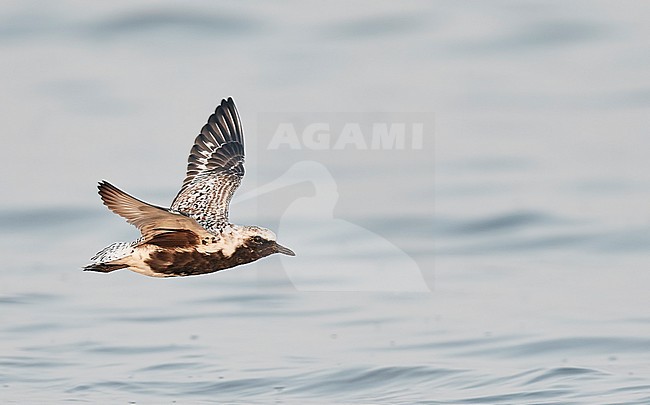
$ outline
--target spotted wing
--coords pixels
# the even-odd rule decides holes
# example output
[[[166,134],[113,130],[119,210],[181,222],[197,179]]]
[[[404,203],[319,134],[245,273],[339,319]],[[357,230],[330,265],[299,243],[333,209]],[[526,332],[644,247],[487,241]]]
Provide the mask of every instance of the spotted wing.
[[[232,196],[239,185],[244,175],[244,147],[243,132],[239,115],[232,98],[222,101],[208,120],[195,140],[188,159],[187,175],[179,192],[171,205],[171,209],[179,211],[193,218],[204,227],[212,232],[217,232],[228,224],[228,214],[229,206]]]
[[[143,242],[147,242],[164,234],[181,231],[190,231],[194,233],[200,238],[209,234],[193,218],[177,213],[170,212],[169,210],[149,204],[129,195],[106,181],[101,181],[98,186],[99,192],[103,202],[110,210],[126,219],[127,222],[137,227],[142,233]]]

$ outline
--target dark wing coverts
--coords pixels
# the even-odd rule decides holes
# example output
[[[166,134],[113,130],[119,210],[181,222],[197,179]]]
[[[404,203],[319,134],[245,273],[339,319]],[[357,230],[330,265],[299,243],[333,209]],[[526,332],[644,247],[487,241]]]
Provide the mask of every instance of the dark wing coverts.
[[[244,149],[243,132],[239,115],[232,98],[224,99],[210,117],[195,140],[188,159],[187,175],[181,189],[171,205],[171,209],[179,211],[195,219],[210,232],[217,232],[228,224],[228,210],[232,196],[239,185],[244,174]]]

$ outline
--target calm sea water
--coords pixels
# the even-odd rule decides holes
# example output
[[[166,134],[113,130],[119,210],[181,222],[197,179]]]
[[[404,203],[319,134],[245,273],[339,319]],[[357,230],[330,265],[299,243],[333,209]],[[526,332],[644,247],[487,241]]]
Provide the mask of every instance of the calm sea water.
[[[301,3],[125,2],[94,3],[67,1],[53,3],[5,2],[0,13],[2,147],[0,151],[0,403],[250,403],[323,404],[650,404],[650,258],[650,166],[647,159],[650,97],[648,5],[641,2],[566,2]],[[244,267],[206,276],[159,280],[124,271],[104,275],[80,271],[90,255],[111,242],[137,237],[137,232],[102,207],[93,187],[104,177],[146,201],[168,205],[180,184],[192,139],[220,98],[229,96],[237,101],[247,133],[247,176],[232,210],[232,221],[275,228],[282,243],[297,251],[298,257],[272,257]],[[425,123],[423,148],[334,147],[343,124],[379,122]],[[332,142],[322,148],[272,146],[280,123],[297,123],[332,122]]]

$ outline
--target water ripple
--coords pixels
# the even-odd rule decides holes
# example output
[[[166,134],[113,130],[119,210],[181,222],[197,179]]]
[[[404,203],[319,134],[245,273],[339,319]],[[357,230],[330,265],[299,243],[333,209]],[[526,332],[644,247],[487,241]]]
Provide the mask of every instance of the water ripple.
[[[146,33],[161,30],[184,30],[201,34],[211,33],[224,34],[239,34],[257,31],[262,26],[260,22],[248,17],[210,13],[189,11],[184,9],[153,9],[138,12],[134,11],[126,14],[109,18],[91,27],[91,32],[97,35],[131,35],[135,33]]]
[[[608,374],[597,370],[577,367],[561,367],[552,369],[546,371],[540,375],[536,376],[525,383],[527,385],[552,380],[575,379],[576,377],[583,378],[593,379],[605,376],[609,375]]]
[[[461,221],[455,224],[446,226],[445,234],[460,236],[479,233],[521,229],[542,225],[565,222],[550,215],[540,212],[514,212],[482,219]]]
[[[464,355],[485,355],[505,357],[531,357],[546,356],[554,354],[561,355],[593,354],[597,353],[606,355],[619,352],[628,353],[645,353],[650,347],[650,338],[618,337],[595,337],[583,336],[581,337],[572,337],[552,339],[548,339],[494,348],[487,350],[474,350],[464,353]]]

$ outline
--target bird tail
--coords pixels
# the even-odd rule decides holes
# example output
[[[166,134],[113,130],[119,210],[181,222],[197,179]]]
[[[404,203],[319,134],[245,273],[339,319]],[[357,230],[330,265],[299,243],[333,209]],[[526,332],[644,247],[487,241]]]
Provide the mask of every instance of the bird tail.
[[[134,252],[134,247],[138,241],[133,242],[116,242],[103,249],[90,259],[91,263],[83,267],[83,271],[94,271],[106,273],[116,270],[128,267],[128,265],[123,263],[121,259],[126,258]]]
[[[84,266],[83,269],[85,271],[93,271],[98,272],[107,273],[124,268],[128,267],[128,265],[124,264],[99,263],[94,263]]]

